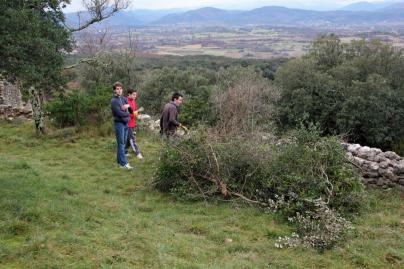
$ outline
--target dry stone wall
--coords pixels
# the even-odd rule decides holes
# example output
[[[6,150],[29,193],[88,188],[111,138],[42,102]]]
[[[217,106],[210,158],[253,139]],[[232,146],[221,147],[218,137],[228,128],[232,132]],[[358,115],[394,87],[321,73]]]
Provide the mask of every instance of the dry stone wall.
[[[364,183],[385,188],[396,188],[404,191],[404,159],[395,153],[396,152],[388,151],[384,152],[377,148],[371,148],[366,146],[362,146],[358,144],[350,144],[344,143],[343,145],[347,152],[347,157],[360,171],[362,175]]]
[[[15,118],[30,118],[32,115],[32,110],[29,104],[25,104],[22,100],[20,89],[15,85],[6,81],[0,79],[0,119],[6,119],[11,120]]]

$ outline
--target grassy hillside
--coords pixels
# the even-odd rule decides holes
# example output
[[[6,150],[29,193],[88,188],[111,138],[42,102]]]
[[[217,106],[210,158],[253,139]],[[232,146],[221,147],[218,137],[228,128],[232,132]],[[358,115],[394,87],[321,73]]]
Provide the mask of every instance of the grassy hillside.
[[[206,204],[202,202],[191,202],[178,201],[169,196],[156,192],[149,187],[155,164],[158,160],[159,141],[146,133],[139,133],[139,143],[145,157],[142,161],[131,157],[130,162],[136,169],[130,172],[118,169],[115,164],[114,140],[112,136],[107,138],[95,138],[88,135],[78,136],[63,130],[42,139],[36,138],[30,124],[0,123],[0,268],[316,268],[399,268],[404,266],[404,194],[399,192],[374,190],[369,191],[370,208],[354,221],[357,229],[352,237],[335,249],[322,253],[306,249],[275,249],[274,244],[279,236],[289,235],[292,229],[273,214],[264,214],[260,210],[231,203]]]

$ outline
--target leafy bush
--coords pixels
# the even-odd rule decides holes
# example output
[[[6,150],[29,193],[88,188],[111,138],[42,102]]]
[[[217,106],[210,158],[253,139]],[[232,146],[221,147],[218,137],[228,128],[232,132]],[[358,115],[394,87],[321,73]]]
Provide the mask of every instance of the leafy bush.
[[[181,109],[181,113],[179,115],[179,121],[183,124],[189,126],[194,126],[200,124],[212,124],[215,120],[213,105],[211,101],[211,97],[212,91],[210,86],[200,86],[196,92],[191,95],[186,95],[186,100],[180,109]]]
[[[214,73],[206,69],[188,69],[184,71],[176,68],[167,68],[157,69],[147,73],[142,83],[139,88],[140,93],[139,100],[142,104],[147,109],[150,114],[156,115],[160,113],[164,104],[171,100],[171,97],[174,92],[179,92],[185,95],[185,104],[188,99],[200,97],[201,98],[206,97],[201,92],[206,92],[206,87],[214,84]],[[205,102],[210,99],[206,99]]]
[[[288,218],[290,222],[296,225],[297,229],[297,233],[293,233],[291,237],[286,236],[284,237],[280,237],[275,245],[277,248],[301,246],[312,247],[322,250],[330,248],[339,242],[353,228],[352,224],[335,211],[329,208],[329,207],[323,200],[319,199],[311,202],[314,206],[314,210],[301,213],[297,212],[295,217]]]
[[[82,126],[86,124],[99,125],[111,118],[109,105],[112,95],[111,91],[101,85],[91,91],[85,92],[81,90],[72,90],[68,92],[55,95],[46,105],[46,110],[54,125],[59,128],[75,126]]]
[[[237,199],[273,210],[277,210],[286,217],[303,216],[317,222],[313,227],[313,233],[327,223],[327,218],[319,216],[318,208],[312,201],[323,200],[327,209],[337,218],[350,215],[359,211],[364,201],[362,184],[349,165],[345,163],[343,150],[336,138],[320,137],[317,130],[300,129],[293,137],[289,143],[282,144],[275,146],[257,141],[253,139],[249,140],[236,137],[226,140],[218,140],[214,137],[201,131],[188,139],[172,144],[167,144],[163,151],[155,177],[155,185],[158,190],[171,192],[178,197],[190,199],[214,199],[220,197],[228,199]],[[341,230],[335,229],[335,235],[320,237],[320,242],[313,243],[315,247],[329,246],[333,245],[345,230],[345,226],[341,224]],[[298,218],[296,223],[297,227],[304,224],[304,219]]]
[[[363,186],[360,180],[349,164],[345,162],[345,153],[336,137],[321,137],[319,132],[314,126],[309,129],[301,128],[294,132],[292,142],[283,144],[277,147],[277,157],[269,164],[270,172],[267,178],[266,183],[269,192],[281,196],[283,195],[290,204],[282,210],[288,211],[289,215],[295,212],[303,212],[307,209],[307,205],[305,201],[312,201],[320,198],[327,202],[330,207],[342,213],[354,213],[359,211],[363,201]]]
[[[300,59],[292,60],[277,70],[276,81],[282,88],[281,98],[277,106],[279,117],[279,126],[285,129],[298,127],[301,122],[318,124],[325,134],[344,134],[353,142],[379,147],[385,149],[390,149],[404,137],[404,105],[404,79],[401,74],[404,69],[404,63],[402,51],[376,40],[370,41],[353,41],[349,44],[344,44],[334,35],[319,37],[312,45],[309,54]]]
[[[48,112],[53,124],[57,127],[61,128],[66,127],[79,125],[83,125],[86,119],[85,117],[88,113],[87,99],[87,95],[82,91],[78,90],[74,90],[66,94],[60,94],[54,97],[51,101],[46,104],[46,111]]]

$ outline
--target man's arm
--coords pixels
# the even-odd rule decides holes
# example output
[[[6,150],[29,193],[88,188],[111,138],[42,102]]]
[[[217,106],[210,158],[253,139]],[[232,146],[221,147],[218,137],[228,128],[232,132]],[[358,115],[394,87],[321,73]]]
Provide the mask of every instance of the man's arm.
[[[168,119],[170,124],[172,124],[178,127],[178,126],[182,125],[177,121],[176,117],[177,119],[177,108],[175,107],[171,107],[168,112],[169,112],[169,119]]]
[[[113,100],[111,104],[111,107],[114,114],[115,115],[119,117],[129,117],[129,113],[125,111],[124,112],[121,108],[121,104],[116,100]]]

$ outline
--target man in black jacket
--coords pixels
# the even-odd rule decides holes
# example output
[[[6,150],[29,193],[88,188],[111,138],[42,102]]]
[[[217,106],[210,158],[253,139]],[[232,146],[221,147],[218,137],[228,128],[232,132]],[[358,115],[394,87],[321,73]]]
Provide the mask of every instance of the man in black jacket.
[[[131,170],[132,168],[126,159],[125,152],[125,144],[127,139],[128,131],[128,123],[130,116],[128,110],[130,106],[127,102],[126,98],[122,98],[122,83],[116,81],[113,85],[114,95],[111,101],[111,106],[112,114],[114,118],[114,128],[116,137],[117,145],[117,163],[121,168]]]
[[[178,111],[178,107],[182,104],[183,100],[183,96],[182,95],[178,93],[174,93],[172,96],[171,102],[170,102],[165,105],[161,115],[160,122],[160,131],[162,135],[170,136],[174,134],[177,128],[177,127],[181,127],[181,125],[177,120]]]

